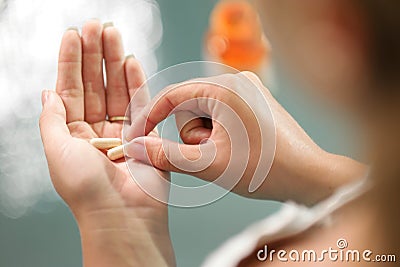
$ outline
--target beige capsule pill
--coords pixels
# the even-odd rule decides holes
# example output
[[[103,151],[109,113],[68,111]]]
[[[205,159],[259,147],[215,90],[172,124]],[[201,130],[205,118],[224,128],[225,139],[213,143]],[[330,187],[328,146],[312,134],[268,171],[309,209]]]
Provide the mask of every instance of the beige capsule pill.
[[[107,155],[110,160],[116,160],[121,158],[124,157],[123,145],[119,145],[121,146],[114,147],[107,151]]]
[[[121,145],[122,144],[122,140],[119,138],[92,138],[89,142],[95,147],[99,149],[107,149],[116,147]]]

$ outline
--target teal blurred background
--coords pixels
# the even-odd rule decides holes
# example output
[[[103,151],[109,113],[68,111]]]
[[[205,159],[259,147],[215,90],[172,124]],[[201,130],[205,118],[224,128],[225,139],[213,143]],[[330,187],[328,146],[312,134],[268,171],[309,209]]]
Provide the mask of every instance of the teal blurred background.
[[[17,219],[11,219],[0,214],[0,267],[17,266],[43,267],[52,266],[66,267],[73,266],[81,266],[80,240],[78,230],[73,218],[67,207],[60,200],[44,208],[42,213],[39,208]],[[268,201],[261,201],[246,199],[229,193],[226,197],[212,204],[198,208],[170,208],[170,228],[177,259],[178,266],[199,266],[206,256],[228,238],[240,231],[249,224],[274,212],[279,208],[279,203]],[[203,35],[207,27],[209,14],[216,0],[189,1],[175,0],[158,0],[160,7],[164,30],[162,43],[156,52],[159,63],[159,70],[178,63],[202,59],[202,49]],[[339,113],[334,113],[297,87],[292,85],[289,79],[283,75],[277,77],[273,90],[278,100],[282,103],[318,144],[328,151],[350,155],[355,151],[356,146],[352,128],[349,121],[344,121]]]

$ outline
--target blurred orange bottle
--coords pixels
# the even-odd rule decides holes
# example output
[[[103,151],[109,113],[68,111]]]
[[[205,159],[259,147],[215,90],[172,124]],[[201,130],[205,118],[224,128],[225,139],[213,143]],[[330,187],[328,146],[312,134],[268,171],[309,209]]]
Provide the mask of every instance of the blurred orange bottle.
[[[269,45],[267,40],[264,36],[258,13],[251,4],[243,0],[221,0],[214,8],[211,14],[209,24],[209,29],[205,36],[204,50],[206,59],[219,62],[228,65],[241,71],[247,70],[262,74],[268,65],[269,57]]]

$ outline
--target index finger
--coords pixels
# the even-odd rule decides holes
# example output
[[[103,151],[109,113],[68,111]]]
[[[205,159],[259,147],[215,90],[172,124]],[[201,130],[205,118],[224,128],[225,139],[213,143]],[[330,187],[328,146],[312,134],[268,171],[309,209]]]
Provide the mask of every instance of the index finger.
[[[176,85],[168,87],[163,90],[153,99],[132,119],[132,123],[126,137],[128,141],[140,136],[144,136],[154,129],[156,125],[176,111],[180,110],[187,110],[198,113],[202,112],[210,114],[205,109],[200,107],[199,99],[216,98],[216,94],[217,88],[211,88],[214,90],[208,90],[211,85],[207,84],[193,83],[184,83],[181,85]],[[187,101],[195,99],[197,101]]]
[[[75,29],[70,29],[65,32],[62,40],[59,54],[58,73],[56,91],[59,94],[63,101],[66,109],[66,113],[67,123],[76,121],[80,121],[84,119],[84,97],[82,77],[82,46],[81,39],[77,30]]]

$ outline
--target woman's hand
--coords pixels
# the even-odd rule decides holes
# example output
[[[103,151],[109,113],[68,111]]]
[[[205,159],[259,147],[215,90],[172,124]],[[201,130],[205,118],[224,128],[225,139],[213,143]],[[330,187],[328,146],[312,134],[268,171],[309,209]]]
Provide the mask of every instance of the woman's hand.
[[[230,160],[230,155],[243,155],[249,152],[248,162],[241,161],[233,162],[234,173],[240,181],[232,190],[238,194],[249,197],[279,200],[285,201],[289,199],[306,204],[312,204],[328,196],[339,186],[351,180],[361,177],[366,169],[363,165],[348,158],[328,153],[315,144],[307,134],[273,97],[269,91],[263,85],[255,74],[248,72],[243,72],[234,75],[230,74],[200,79],[207,82],[202,84],[187,82],[167,88],[141,111],[134,121],[128,135],[128,139],[135,139],[125,147],[128,155],[160,169],[193,175],[207,181],[213,181],[226,170]],[[259,188],[254,192],[250,192],[251,183],[260,159],[262,142],[265,149],[272,147],[264,144],[274,141],[272,136],[264,140],[259,128],[275,128],[275,151],[263,151],[275,154],[269,174]],[[155,137],[136,138],[148,133],[161,121],[172,113],[176,115],[177,124],[184,144],[178,144]],[[215,144],[217,152],[212,162],[207,168],[197,171],[187,171],[191,168],[180,168],[173,164],[189,160],[193,161],[204,155],[206,150],[200,151],[205,139],[211,140]],[[220,106],[215,104],[216,101],[230,107],[238,116],[243,123],[244,129],[234,127],[229,133],[218,121],[229,116]],[[266,102],[255,99],[247,105],[241,98],[244,94],[253,94],[254,90],[243,88],[243,76],[252,81],[262,92],[266,98]],[[268,102],[275,122],[262,124],[260,120],[262,113],[268,113],[268,106],[259,107],[260,104]],[[231,139],[244,131],[250,142],[247,150],[244,137],[242,145],[232,145]],[[244,164],[246,168],[242,175],[234,168],[240,169]],[[197,100],[196,104],[183,104],[193,99]],[[260,164],[269,164],[261,160]],[[211,119],[198,118],[207,116]],[[227,91],[223,86],[232,89]]]
[[[82,238],[84,266],[174,266],[174,256],[169,236],[167,205],[154,199],[141,190],[132,178],[127,168],[125,160],[112,162],[100,151],[87,142],[93,137],[116,137],[121,138],[122,122],[108,122],[107,117],[124,116],[131,96],[136,93],[144,95],[136,106],[143,106],[149,99],[147,91],[137,91],[145,77],[137,60],[132,57],[125,58],[120,34],[111,24],[102,26],[98,20],[91,20],[84,25],[81,37],[77,30],[71,29],[64,34],[60,49],[56,92],[44,91],[42,96],[43,110],[40,120],[40,128],[51,177],[54,187],[70,208],[77,220]],[[135,167],[135,175],[147,176],[143,179],[162,196],[168,199],[169,189],[161,180],[169,178],[169,174],[139,162],[131,162]],[[107,82],[105,87],[103,76],[103,59],[105,63]]]

